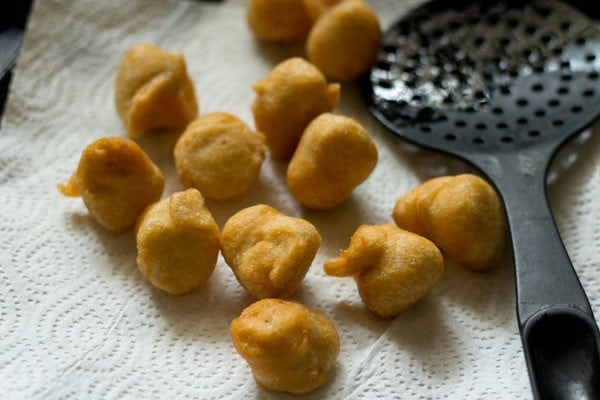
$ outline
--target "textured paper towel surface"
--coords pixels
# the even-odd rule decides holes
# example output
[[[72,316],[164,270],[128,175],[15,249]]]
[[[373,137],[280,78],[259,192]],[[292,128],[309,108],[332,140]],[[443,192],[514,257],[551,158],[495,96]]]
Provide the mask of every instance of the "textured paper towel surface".
[[[134,43],[149,42],[184,54],[199,97],[201,112],[224,111],[235,114],[251,125],[252,82],[265,76],[277,61],[302,53],[302,46],[272,46],[255,43],[244,23],[245,2],[231,0],[218,4],[178,1],[141,0],[81,1],[38,0],[32,15],[0,133],[0,394],[3,399],[162,399],[289,398],[257,388],[247,365],[235,352],[229,338],[228,324],[251,302],[221,258],[209,283],[188,296],[172,297],[153,288],[140,276],[135,263],[135,244],[132,233],[115,234],[105,231],[90,218],[80,199],[61,198],[54,185],[66,181],[77,164],[82,148],[99,137],[125,134],[113,106],[114,73],[124,51]],[[367,114],[353,84],[345,84],[337,113],[353,116],[372,133],[381,158],[372,176],[342,205],[329,212],[310,212],[299,206],[285,188],[285,164],[267,159],[257,185],[238,200],[207,203],[220,226],[239,208],[265,202],[291,215],[304,217],[317,226],[324,241],[296,299],[333,319],[341,336],[341,353],[328,384],[307,398],[353,399],[394,398],[527,399],[531,396],[515,318],[513,273],[510,261],[488,274],[473,273],[449,264],[443,280],[426,298],[394,320],[380,320],[364,309],[352,280],[326,277],[321,268],[325,259],[336,256],[360,223],[387,223],[396,198],[424,180],[438,174],[466,171],[461,163],[402,145]],[[600,227],[600,135],[586,135],[571,143],[554,162],[549,192],[558,225],[596,314],[600,305]],[[167,176],[165,195],[181,189],[174,172],[172,156],[173,135],[159,134],[138,141]],[[411,6],[411,2],[372,0],[384,26]]]

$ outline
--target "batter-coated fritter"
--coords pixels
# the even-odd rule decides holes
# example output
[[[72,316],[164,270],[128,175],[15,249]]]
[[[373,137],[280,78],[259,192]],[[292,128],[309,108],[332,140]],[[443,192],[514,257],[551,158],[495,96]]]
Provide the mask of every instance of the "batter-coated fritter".
[[[232,269],[241,285],[256,298],[265,298],[272,297],[285,298],[290,296],[298,289],[312,262],[320,245],[321,238],[317,230],[312,224],[305,220],[288,216],[267,205],[257,205],[239,211],[228,220],[223,228],[221,239],[222,254],[226,262]]]
[[[309,34],[306,45],[306,50],[309,60],[323,72],[327,77],[341,81],[351,80],[366,72],[375,62],[381,43],[381,29],[377,16],[368,4],[362,0],[345,0],[324,12],[315,23]]]
[[[156,165],[151,161],[138,144],[129,139],[120,137],[107,137],[98,140],[87,146],[82,153],[78,166],[67,184],[58,184],[58,189],[63,195],[73,197],[81,196],[87,208],[92,216],[99,224],[112,231],[124,231],[134,226],[139,216],[148,205],[160,199],[164,186],[164,180],[163,175]]]
[[[252,109],[257,129],[266,135],[267,143],[272,153],[276,158],[289,159],[293,154],[305,128],[314,118],[323,113],[331,111],[338,102],[340,94],[340,84],[328,84],[324,76],[317,68],[307,61],[301,58],[291,58],[277,65],[265,79],[256,82],[253,87],[256,97],[252,105]]]
[[[272,42],[289,42],[302,39],[307,35],[312,25],[312,21],[309,17],[303,3],[303,0],[249,0],[247,8],[247,19],[248,25],[252,33],[260,40]]]
[[[148,44],[139,44],[132,47],[126,52],[117,72],[115,88],[115,101],[118,114],[125,124],[127,132],[131,137],[136,138],[149,131],[159,129],[183,130],[187,125],[198,114],[198,106],[194,86],[188,74],[183,54],[167,52],[156,46]]]
[[[190,123],[176,143],[174,154],[175,165],[180,179],[184,186],[197,188],[206,198],[222,200],[236,197],[247,191],[257,181],[266,151],[265,138],[262,133],[251,130],[246,124],[236,117],[230,114],[221,112],[215,112],[201,117]]]
[[[506,245],[507,228],[503,207],[500,199],[493,187],[479,177],[469,174],[434,178],[415,188],[399,198],[394,208],[392,216],[398,226],[429,238],[454,259],[464,266],[477,270],[487,270],[497,265],[503,257]]]
[[[305,394],[315,390],[325,383],[338,355],[340,347],[339,337],[336,328],[328,318],[298,303],[277,299],[263,299],[247,307],[238,318],[232,321],[230,328],[231,337],[238,353],[247,361],[251,368],[256,381],[267,389],[298,394]]]
[[[355,280],[361,297],[367,308],[377,315],[385,318],[395,316],[411,306],[427,294],[442,276],[444,269],[443,257],[438,248],[431,241],[390,224],[385,225],[361,225],[353,235],[348,249],[342,251],[340,257],[326,261],[324,268],[326,273],[335,276],[352,276]]]
[[[219,230],[209,210],[205,207],[203,197],[197,189],[189,189],[182,192],[178,192],[148,207],[139,220],[136,234],[138,267],[143,276],[153,285],[173,295],[185,294],[205,283],[211,275],[215,267],[219,250]]]
[[[376,148],[371,138],[364,128],[351,118],[332,114],[322,114],[313,121],[306,129],[295,153],[289,164],[287,172],[287,184],[294,197],[304,206],[315,209],[329,209],[338,205],[351,195],[352,191],[370,175],[376,164],[378,156]]]

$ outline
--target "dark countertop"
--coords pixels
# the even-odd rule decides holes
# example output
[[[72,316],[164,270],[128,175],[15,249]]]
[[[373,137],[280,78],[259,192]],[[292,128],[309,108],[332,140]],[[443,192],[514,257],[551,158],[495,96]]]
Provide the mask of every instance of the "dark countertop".
[[[27,19],[33,0],[24,0],[17,2],[3,2],[0,6],[0,117],[2,116],[12,75],[12,70],[16,62],[19,52]]]

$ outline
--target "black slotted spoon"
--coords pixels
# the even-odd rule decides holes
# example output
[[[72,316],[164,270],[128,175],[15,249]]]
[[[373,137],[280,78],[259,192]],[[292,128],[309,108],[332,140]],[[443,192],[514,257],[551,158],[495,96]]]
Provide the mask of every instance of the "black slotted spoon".
[[[586,14],[558,0],[498,1],[434,0],[416,9],[394,24],[384,35],[383,44],[374,67],[360,79],[361,90],[373,115],[395,134],[413,143],[462,158],[483,172],[497,188],[503,199],[512,240],[516,274],[517,313],[520,332],[534,397],[541,399],[600,399],[600,335],[589,302],[573,268],[555,225],[546,197],[546,177],[549,164],[559,147],[569,138],[582,131],[600,116],[600,30],[596,24],[598,15],[588,15],[595,7],[587,8]]]

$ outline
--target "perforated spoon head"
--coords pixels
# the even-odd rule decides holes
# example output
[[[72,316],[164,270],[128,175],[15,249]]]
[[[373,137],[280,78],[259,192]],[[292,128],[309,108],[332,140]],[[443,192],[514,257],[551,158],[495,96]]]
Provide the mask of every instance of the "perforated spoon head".
[[[595,23],[576,10],[558,1],[505,2],[487,1],[460,1],[449,6],[446,1],[435,1],[426,4],[392,26],[384,35],[383,45],[375,65],[361,81],[362,90],[373,114],[393,132],[405,139],[420,145],[467,158],[474,153],[486,154],[521,150],[548,142],[560,144],[567,138],[579,132],[596,119],[600,113],[600,30]]]

